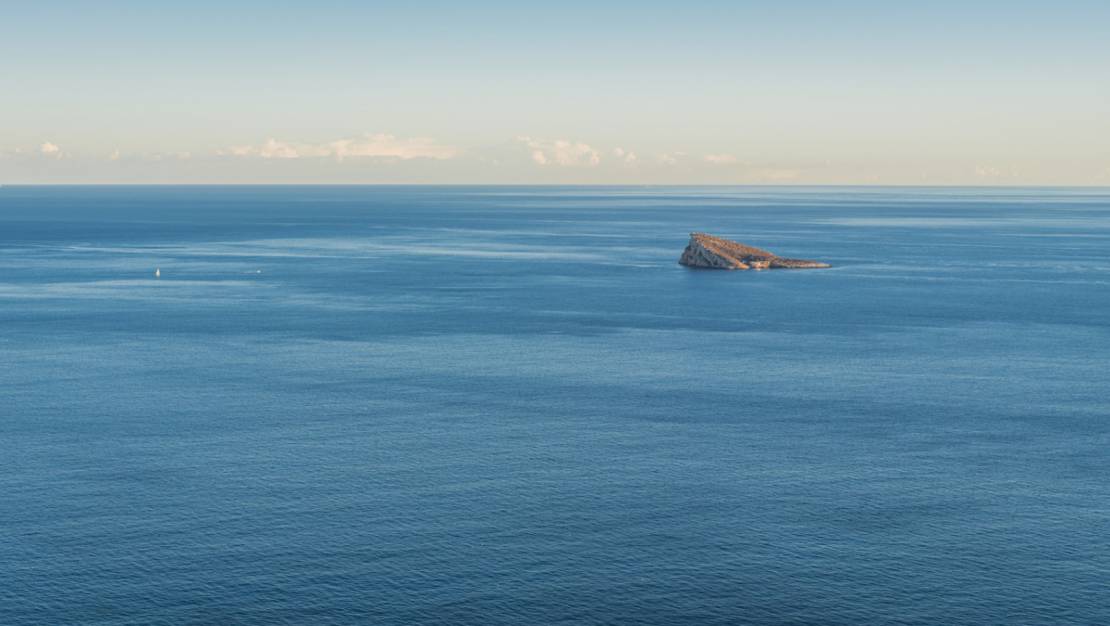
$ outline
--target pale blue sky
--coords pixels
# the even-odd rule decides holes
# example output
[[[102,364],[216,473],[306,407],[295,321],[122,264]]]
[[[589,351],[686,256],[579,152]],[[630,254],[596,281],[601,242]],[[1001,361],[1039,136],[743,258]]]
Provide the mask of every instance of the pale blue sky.
[[[404,7],[364,2],[4,2],[0,32],[0,182],[462,182],[962,184],[1110,184],[1110,2],[714,2],[409,3]]]

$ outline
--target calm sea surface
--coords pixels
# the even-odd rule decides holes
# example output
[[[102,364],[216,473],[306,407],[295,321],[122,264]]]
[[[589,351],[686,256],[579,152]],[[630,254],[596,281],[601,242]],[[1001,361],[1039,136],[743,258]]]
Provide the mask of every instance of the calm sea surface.
[[[0,624],[447,624],[1110,623],[1110,190],[435,187],[55,188],[2,187],[0,191]],[[836,266],[822,271],[721,272],[688,270],[675,262],[694,229]]]

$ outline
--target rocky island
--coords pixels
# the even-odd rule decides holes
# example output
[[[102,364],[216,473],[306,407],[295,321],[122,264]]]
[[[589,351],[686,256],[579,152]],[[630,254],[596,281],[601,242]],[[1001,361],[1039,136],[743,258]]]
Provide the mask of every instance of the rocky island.
[[[757,269],[790,269],[829,268],[828,264],[816,261],[781,257],[771,252],[726,239],[702,233],[691,233],[690,240],[679,261],[681,265],[697,268],[740,270]]]

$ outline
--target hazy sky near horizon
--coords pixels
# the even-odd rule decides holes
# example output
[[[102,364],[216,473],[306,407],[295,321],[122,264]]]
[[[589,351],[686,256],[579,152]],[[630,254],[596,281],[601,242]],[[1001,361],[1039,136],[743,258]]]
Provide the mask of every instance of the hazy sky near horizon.
[[[925,3],[861,1],[513,2],[215,2],[1,1],[0,183],[331,183],[673,183],[1110,185],[1110,1],[937,1]]]

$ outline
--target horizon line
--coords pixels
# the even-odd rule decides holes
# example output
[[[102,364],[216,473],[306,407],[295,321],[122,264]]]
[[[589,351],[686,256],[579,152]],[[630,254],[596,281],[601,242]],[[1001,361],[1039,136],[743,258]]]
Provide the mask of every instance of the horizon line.
[[[316,183],[260,182],[166,182],[144,183],[116,182],[44,183],[15,183],[0,183],[0,189],[7,187],[39,188],[54,187],[579,187],[671,188],[733,187],[738,188],[894,188],[935,189],[1101,189],[1110,190],[1110,184],[1012,184],[990,185],[958,184],[886,184],[864,183],[797,183],[793,184],[777,183],[483,183],[398,183],[394,182],[342,183],[326,182]]]

